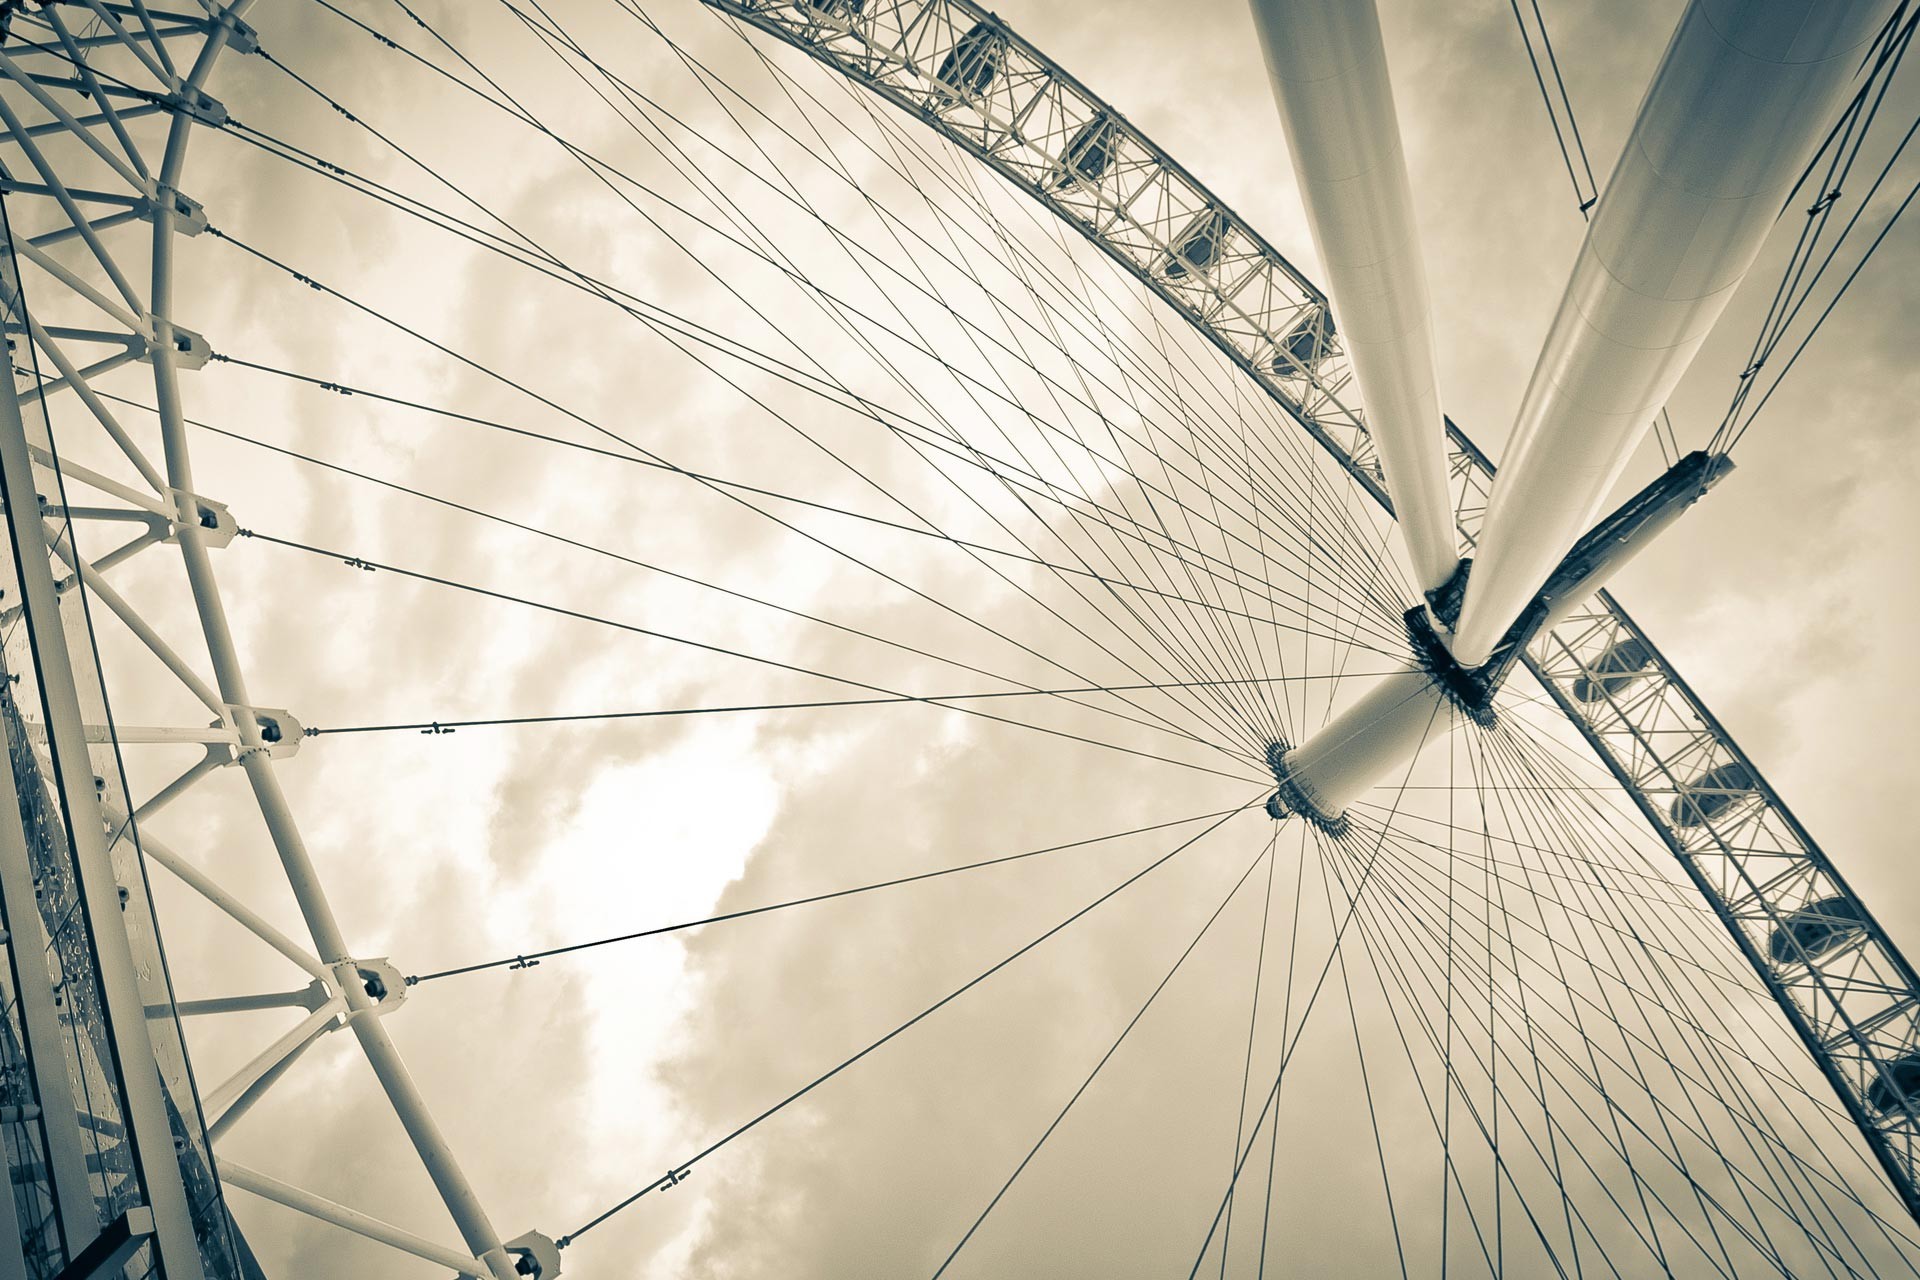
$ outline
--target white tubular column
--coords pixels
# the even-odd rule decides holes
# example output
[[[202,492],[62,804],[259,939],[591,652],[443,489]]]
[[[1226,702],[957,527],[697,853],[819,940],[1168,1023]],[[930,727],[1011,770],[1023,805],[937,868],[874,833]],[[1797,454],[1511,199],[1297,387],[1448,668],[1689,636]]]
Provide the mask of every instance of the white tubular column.
[[[1430,301],[1379,22],[1372,0],[1253,0],[1251,4],[1313,236],[1402,535],[1422,590],[1437,589],[1456,568],[1457,540],[1446,480],[1443,419],[1438,395]]]
[[[1483,664],[1577,539],[1592,525],[1626,463],[1757,256],[1789,189],[1835,109],[1887,4],[1882,0],[1691,0],[1642,105],[1624,152],[1603,193],[1521,405],[1497,478],[1451,648],[1465,668]]]

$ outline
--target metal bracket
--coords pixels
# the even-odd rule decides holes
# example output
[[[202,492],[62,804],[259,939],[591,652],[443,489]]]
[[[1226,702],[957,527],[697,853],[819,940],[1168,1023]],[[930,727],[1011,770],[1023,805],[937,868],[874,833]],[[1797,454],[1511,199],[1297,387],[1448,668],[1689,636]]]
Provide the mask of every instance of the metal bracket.
[[[174,512],[193,512],[193,522],[199,530],[199,539],[202,546],[211,549],[226,548],[238,533],[237,523],[231,515],[227,505],[183,490],[171,488],[165,491]],[[185,522],[177,513],[173,521],[174,531],[166,540],[170,542],[178,542],[178,531]]]
[[[259,52],[260,46],[257,31],[244,21],[223,13],[218,20],[219,24],[227,29],[225,45],[228,50],[241,55],[249,55]]]
[[[176,324],[172,327],[173,343],[172,361],[177,370],[194,371],[201,369],[212,356],[212,349],[206,339],[196,332]],[[145,351],[139,358],[142,363],[153,363],[156,355],[156,343],[152,338],[148,338]],[[156,317],[149,315],[146,319],[149,331],[153,330]]]
[[[538,1280],[557,1280],[561,1273],[560,1252],[555,1241],[541,1233],[530,1231],[503,1243],[510,1256],[515,1257],[515,1271]]]
[[[383,1016],[404,1003],[409,990],[403,974],[387,957],[346,961],[333,967],[341,982],[347,981],[341,970],[351,966],[364,991],[376,1002],[375,1008]]]
[[[190,101],[184,93],[171,93],[158,96],[156,100],[173,112],[187,116],[200,123],[216,128],[224,128],[229,120],[227,110],[221,102],[200,90],[194,90]]]
[[[184,195],[176,189],[165,187],[155,182],[144,199],[135,205],[135,211],[141,219],[150,223],[155,222],[161,209],[170,209],[172,216],[171,229],[182,236],[196,236],[206,230],[209,224],[204,208],[200,203]]]
[[[244,745],[246,734],[241,735],[243,745],[235,752],[234,762],[250,752],[265,750],[272,758],[286,758],[295,754],[306,734],[300,722],[284,709],[245,706],[237,704],[225,704],[225,721],[214,722],[215,727],[229,727],[238,731],[241,725],[250,723],[256,727],[263,745],[250,747]]]

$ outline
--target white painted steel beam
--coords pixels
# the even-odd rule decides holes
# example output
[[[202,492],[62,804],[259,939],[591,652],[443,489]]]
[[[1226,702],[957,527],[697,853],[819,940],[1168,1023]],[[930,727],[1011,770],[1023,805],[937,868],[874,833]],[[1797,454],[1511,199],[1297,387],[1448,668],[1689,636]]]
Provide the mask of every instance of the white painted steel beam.
[[[484,1262],[472,1256],[438,1244],[362,1212],[321,1197],[222,1157],[218,1162],[220,1181],[423,1260],[451,1269],[467,1280],[483,1280],[491,1274]]]
[[[1457,542],[1444,459],[1445,430],[1438,390],[1431,305],[1379,22],[1372,0],[1252,0],[1253,11],[1309,224],[1395,512],[1421,590],[1437,589],[1456,568]]]
[[[1887,4],[1882,0],[1692,0],[1680,22],[1597,208],[1523,400],[1497,475],[1452,649],[1465,667],[1483,663],[1571,546],[1593,523],[1632,454],[1752,264],[1814,142],[1827,127]]]

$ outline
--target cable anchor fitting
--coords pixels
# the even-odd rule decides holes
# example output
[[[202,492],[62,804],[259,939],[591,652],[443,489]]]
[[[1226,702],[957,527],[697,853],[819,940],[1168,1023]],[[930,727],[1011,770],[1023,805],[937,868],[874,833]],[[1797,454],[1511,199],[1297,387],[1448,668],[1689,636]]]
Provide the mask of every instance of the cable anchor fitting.
[[[234,763],[253,753],[264,752],[271,758],[286,758],[296,754],[308,731],[287,710],[227,703],[223,721],[214,721],[212,727],[232,729],[240,741],[234,756]],[[258,740],[249,742],[250,735]]]
[[[566,1243],[566,1238],[556,1241],[538,1232],[530,1231],[503,1243],[507,1253],[514,1258],[514,1269],[517,1274],[537,1280],[557,1280],[561,1273],[559,1250]]]

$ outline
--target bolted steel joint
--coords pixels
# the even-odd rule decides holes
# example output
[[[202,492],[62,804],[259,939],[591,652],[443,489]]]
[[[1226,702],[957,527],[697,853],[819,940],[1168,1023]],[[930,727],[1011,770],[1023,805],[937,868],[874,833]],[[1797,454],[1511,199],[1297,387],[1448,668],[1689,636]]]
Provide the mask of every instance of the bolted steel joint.
[[[536,1280],[554,1280],[561,1275],[560,1251],[555,1241],[541,1233],[530,1231],[504,1243],[504,1247],[513,1258],[516,1272]]]

